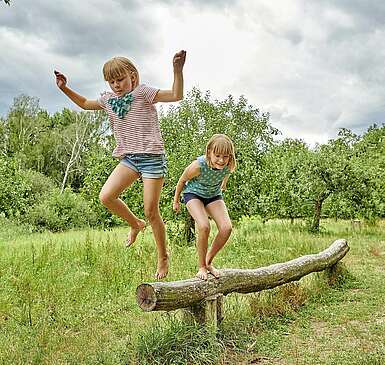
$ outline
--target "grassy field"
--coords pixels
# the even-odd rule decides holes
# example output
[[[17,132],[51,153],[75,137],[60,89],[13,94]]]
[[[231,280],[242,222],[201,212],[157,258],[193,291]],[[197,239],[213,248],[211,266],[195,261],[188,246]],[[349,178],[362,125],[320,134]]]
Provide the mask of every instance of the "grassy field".
[[[216,337],[201,328],[181,322],[177,313],[143,313],[136,304],[135,289],[142,281],[153,281],[156,264],[155,247],[148,229],[128,251],[122,245],[127,230],[122,228],[106,231],[74,231],[62,233],[29,233],[26,229],[2,219],[0,223],[0,364],[333,364],[366,365],[385,364],[385,226],[380,224],[353,229],[350,222],[324,221],[319,235],[308,234],[302,223],[268,222],[264,224],[257,219],[244,219],[235,229],[230,242],[216,261],[217,267],[238,268],[255,268],[289,260],[301,255],[318,252],[326,248],[337,238],[347,238],[351,250],[343,260],[346,270],[334,285],[328,285],[325,275],[321,273],[308,275],[297,283],[255,294],[243,295],[234,294],[225,297],[225,318]],[[174,243],[170,247],[172,261],[168,281],[191,277],[195,274],[197,258],[194,247]]]

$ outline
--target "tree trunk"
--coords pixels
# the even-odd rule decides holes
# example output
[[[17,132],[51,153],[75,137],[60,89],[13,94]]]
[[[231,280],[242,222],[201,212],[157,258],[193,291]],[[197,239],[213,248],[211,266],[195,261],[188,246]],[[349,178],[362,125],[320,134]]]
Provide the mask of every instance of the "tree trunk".
[[[311,225],[310,230],[312,232],[319,232],[320,221],[321,215],[322,206],[324,199],[317,199],[315,202],[314,208],[314,212],[313,221]]]
[[[330,247],[317,254],[308,255],[283,263],[279,263],[256,269],[227,269],[221,270],[221,276],[218,280],[212,277],[205,281],[196,278],[173,282],[166,282],[144,283],[138,286],[136,293],[138,305],[145,311],[167,310],[167,311],[194,306],[207,298],[220,294],[226,295],[233,292],[244,293],[250,293],[272,288],[292,281],[296,281],[309,273],[321,271],[334,265],[345,256],[349,249],[347,241],[343,239],[338,239]]]
[[[187,211],[185,219],[184,232],[184,238],[185,238],[187,243],[190,243],[195,241],[195,222],[194,220],[188,212]]]

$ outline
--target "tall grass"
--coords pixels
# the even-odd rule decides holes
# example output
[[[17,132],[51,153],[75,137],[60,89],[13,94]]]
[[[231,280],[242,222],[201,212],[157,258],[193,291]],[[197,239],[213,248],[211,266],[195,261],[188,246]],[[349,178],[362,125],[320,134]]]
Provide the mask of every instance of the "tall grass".
[[[365,319],[378,310],[385,295],[381,290],[373,304],[369,305],[369,300],[361,291],[374,285],[370,275],[380,272],[379,263],[384,267],[385,243],[382,239],[382,227],[363,227],[358,231],[353,229],[349,222],[325,222],[325,229],[318,235],[309,234],[301,222],[294,224],[278,221],[263,223],[257,219],[245,218],[237,226],[230,242],[219,255],[215,263],[218,267],[237,268],[255,268],[289,260],[302,255],[319,252],[329,246],[334,239],[344,237],[348,239],[352,248],[345,261],[351,275],[345,284],[335,287],[325,286],[326,279],[317,273],[301,280],[300,284],[292,284],[257,294],[227,296],[225,300],[225,318],[216,337],[197,326],[184,324],[175,315],[160,313],[143,313],[136,304],[135,289],[142,281],[153,281],[156,265],[155,245],[150,231],[139,236],[137,241],[128,251],[123,244],[127,231],[121,228],[110,231],[85,230],[62,233],[32,233],[22,227],[1,224],[0,232],[0,363],[9,364],[221,364],[253,360],[258,356],[273,359],[292,358],[300,363],[300,351],[292,352],[286,349],[292,324],[315,313],[324,321],[329,307],[342,300],[350,303],[351,297],[345,293],[348,289],[361,295],[363,303],[359,316],[354,310],[350,315]],[[196,272],[197,258],[194,246],[172,244],[169,281],[192,277]],[[381,347],[366,354],[366,359],[374,364],[383,354]],[[317,307],[317,303],[322,303],[323,312]],[[352,349],[354,356],[359,359],[358,352]]]

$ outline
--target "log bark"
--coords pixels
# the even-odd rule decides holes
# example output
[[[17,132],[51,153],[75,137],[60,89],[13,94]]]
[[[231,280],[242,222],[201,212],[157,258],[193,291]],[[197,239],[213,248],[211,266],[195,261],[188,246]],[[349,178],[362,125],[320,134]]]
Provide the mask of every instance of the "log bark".
[[[172,282],[164,282],[144,283],[138,286],[136,292],[138,305],[145,311],[156,311],[163,310],[168,311],[177,309],[190,307],[198,304],[206,298],[220,294],[226,295],[233,292],[242,293],[250,293],[272,288],[289,282],[298,280],[309,273],[321,271],[334,265],[344,257],[349,250],[349,247],[345,239],[340,239],[333,242],[330,247],[317,254],[313,254],[300,257],[287,262],[274,264],[269,266],[255,269],[225,269],[221,270],[221,277],[217,279],[211,277],[206,281],[201,280],[196,278]]]

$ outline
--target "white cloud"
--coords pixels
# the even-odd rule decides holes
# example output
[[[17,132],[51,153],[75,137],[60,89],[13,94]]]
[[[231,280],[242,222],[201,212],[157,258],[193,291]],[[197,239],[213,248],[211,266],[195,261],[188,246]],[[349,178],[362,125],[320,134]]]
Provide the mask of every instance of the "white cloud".
[[[310,143],[323,142],[337,135],[338,128],[345,127],[361,133],[373,122],[384,122],[384,91],[385,71],[383,65],[385,49],[385,25],[380,20],[385,14],[385,6],[378,0],[364,6],[359,1],[325,0],[310,2],[302,0],[284,1],[183,1],[114,1],[90,0],[79,2],[38,0],[32,6],[25,0],[19,0],[0,12],[0,48],[8,51],[0,53],[0,113],[4,114],[10,105],[12,98],[21,92],[40,97],[42,106],[52,112],[72,104],[53,85],[52,68],[59,68],[69,75],[72,86],[87,97],[94,98],[106,87],[101,74],[102,64],[115,54],[128,56],[137,64],[144,82],[163,88],[171,87],[172,80],[172,56],[177,50],[186,49],[188,53],[185,69],[185,89],[189,90],[195,86],[203,90],[210,90],[213,97],[221,99],[231,94],[236,97],[243,95],[255,106],[266,112],[270,112],[272,124],[281,130],[285,136],[303,139]]]

